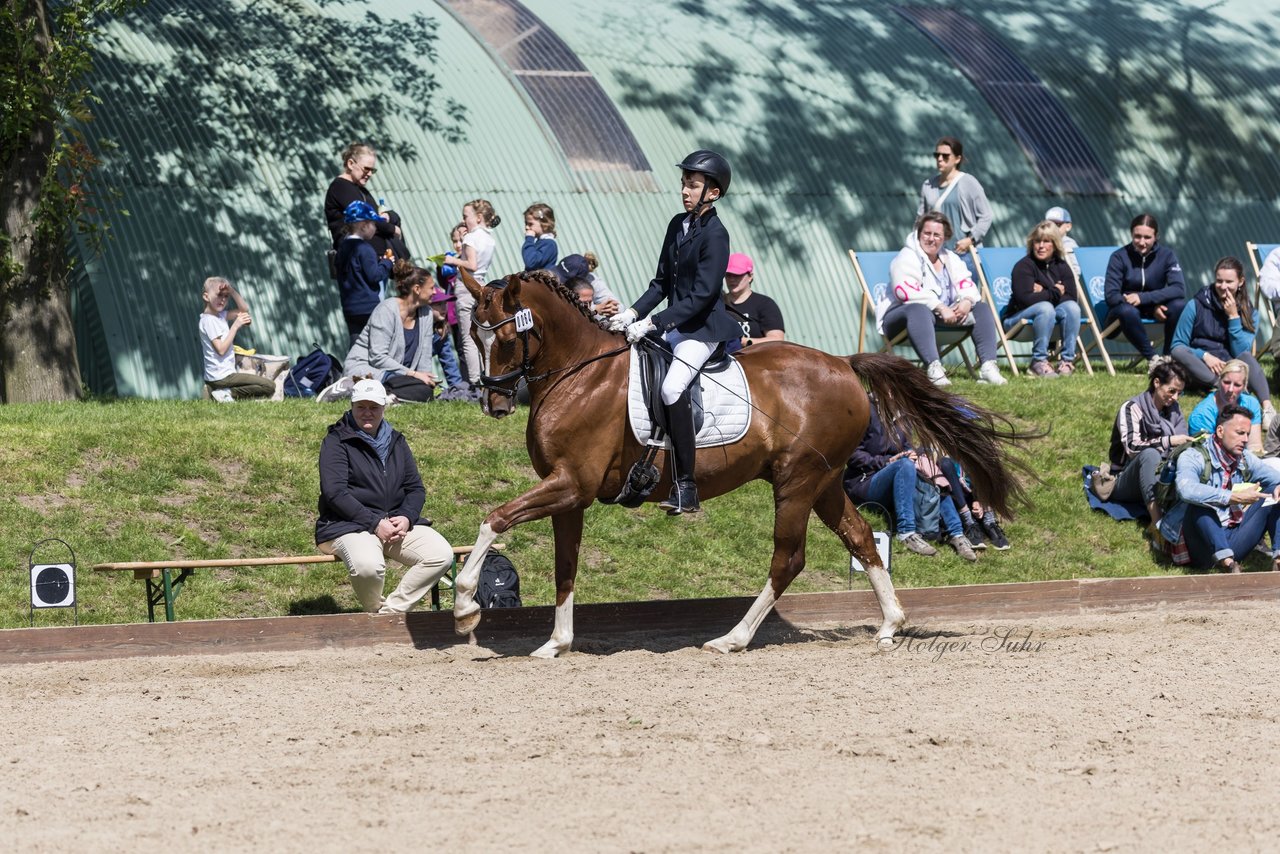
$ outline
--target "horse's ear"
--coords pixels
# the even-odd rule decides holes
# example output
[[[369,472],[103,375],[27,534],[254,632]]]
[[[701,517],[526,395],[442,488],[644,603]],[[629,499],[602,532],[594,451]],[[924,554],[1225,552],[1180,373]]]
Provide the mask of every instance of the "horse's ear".
[[[466,268],[457,267],[458,273],[462,280],[464,285],[474,298],[479,300],[483,286],[477,282]]]
[[[504,311],[513,312],[519,304],[519,298],[521,291],[521,281],[518,275],[513,275],[505,277],[505,284],[501,286],[503,292],[502,303]]]

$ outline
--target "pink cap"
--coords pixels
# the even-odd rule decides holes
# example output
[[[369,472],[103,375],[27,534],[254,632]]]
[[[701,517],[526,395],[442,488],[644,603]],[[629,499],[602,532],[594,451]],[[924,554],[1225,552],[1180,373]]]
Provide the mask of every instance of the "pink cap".
[[[733,275],[741,275],[753,272],[753,262],[750,256],[744,253],[734,253],[729,256],[726,273]]]

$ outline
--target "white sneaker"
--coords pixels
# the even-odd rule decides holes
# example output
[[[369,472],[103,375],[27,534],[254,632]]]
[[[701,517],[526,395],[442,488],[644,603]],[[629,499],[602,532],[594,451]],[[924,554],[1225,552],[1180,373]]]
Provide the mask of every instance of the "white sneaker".
[[[322,390],[317,394],[315,399],[317,403],[327,403],[350,398],[354,386],[354,382],[353,378],[344,376],[335,383]]]
[[[929,379],[935,386],[942,387],[951,385],[951,382],[947,376],[944,367],[940,361],[933,361],[927,367],[927,375]]]
[[[995,361],[986,361],[979,367],[979,378],[977,382],[994,385],[1003,385],[1007,384],[1007,379],[1002,376],[997,366]]]
[[[234,398],[230,389],[220,389],[211,391],[211,396],[214,401],[221,403],[230,403],[234,402]]]

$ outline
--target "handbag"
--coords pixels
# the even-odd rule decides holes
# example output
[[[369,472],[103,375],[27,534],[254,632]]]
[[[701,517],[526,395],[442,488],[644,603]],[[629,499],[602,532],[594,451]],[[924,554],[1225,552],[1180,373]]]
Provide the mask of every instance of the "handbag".
[[[1105,460],[1091,476],[1090,481],[1090,487],[1096,496],[1103,501],[1108,501],[1113,493],[1117,476],[1111,473],[1111,463]]]

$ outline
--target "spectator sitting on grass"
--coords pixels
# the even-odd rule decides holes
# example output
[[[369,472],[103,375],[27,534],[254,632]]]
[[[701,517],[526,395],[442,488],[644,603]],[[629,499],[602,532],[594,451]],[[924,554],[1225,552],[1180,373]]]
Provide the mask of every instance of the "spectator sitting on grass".
[[[351,409],[331,426],[322,443],[319,457],[320,491],[315,539],[321,553],[337,555],[347,567],[354,591],[365,612],[391,614],[407,612],[434,586],[453,562],[452,546],[421,515],[426,494],[414,456],[405,438],[383,419],[388,394],[377,380],[362,380],[353,386]],[[393,594],[383,599],[386,558],[393,559],[408,568]]]
[[[1116,478],[1110,500],[1120,502],[1140,502],[1146,507],[1153,526],[1160,521],[1161,511],[1154,494],[1157,467],[1177,447],[1191,440],[1178,401],[1185,387],[1186,378],[1182,367],[1167,357],[1156,357],[1150,363],[1148,373],[1150,378],[1147,390],[1122,404],[1113,425],[1110,446],[1111,472]]]
[[[1219,411],[1228,405],[1234,404],[1243,408],[1251,414],[1252,426],[1250,433],[1249,448],[1255,453],[1260,453],[1262,448],[1262,408],[1257,398],[1246,391],[1249,381],[1250,370],[1247,363],[1239,359],[1233,359],[1224,364],[1218,378],[1217,389],[1194,408],[1188,420],[1188,427],[1192,436],[1213,433],[1216,426]]]
[[[429,272],[406,261],[396,261],[393,276],[398,296],[387,299],[378,305],[349,351],[343,365],[343,374],[350,378],[373,376],[400,400],[423,402],[432,400],[438,381],[432,370],[434,339],[434,317],[429,302],[435,285]]]
[[[924,556],[934,556],[938,552],[917,529],[916,495],[917,491],[917,458],[921,455],[900,440],[892,441],[882,426],[873,400],[867,429],[861,442],[848,461],[844,476],[844,489],[855,504],[875,503],[891,511],[897,540],[908,550]],[[964,532],[960,518],[949,500],[944,499],[939,502],[940,517],[948,544],[965,560],[974,561],[978,558]],[[930,484],[925,487],[936,490],[936,486]]]
[[[265,377],[236,371],[234,345],[237,333],[252,322],[247,303],[226,278],[210,277],[205,280],[203,287],[203,299],[205,307],[199,319],[199,328],[203,361],[203,374],[205,383],[215,399],[221,402],[258,397],[271,397],[275,391],[275,384]],[[229,311],[227,305],[229,300],[234,300],[236,309]]]
[[[1241,573],[1240,562],[1261,542],[1264,534],[1270,534],[1273,571],[1280,570],[1280,514],[1280,478],[1246,447],[1252,430],[1252,412],[1234,404],[1226,404],[1218,413],[1213,435],[1200,447],[1188,449],[1177,457],[1175,481],[1178,501],[1159,522],[1161,536],[1175,547],[1184,541],[1190,564],[1200,569],[1212,567],[1230,573]]]

